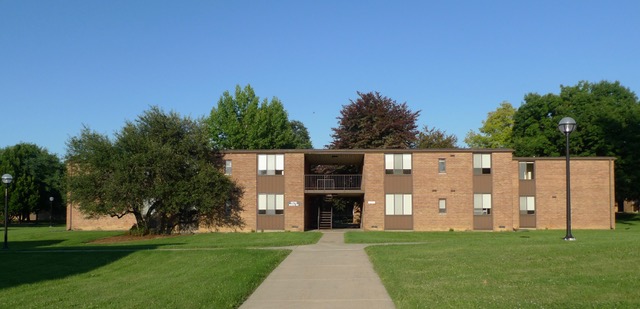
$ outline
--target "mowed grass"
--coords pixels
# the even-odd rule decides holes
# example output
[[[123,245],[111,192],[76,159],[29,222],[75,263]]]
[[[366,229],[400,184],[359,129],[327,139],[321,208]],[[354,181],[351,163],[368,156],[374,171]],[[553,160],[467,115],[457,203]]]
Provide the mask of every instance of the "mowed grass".
[[[87,243],[92,240],[122,234],[117,232],[92,232],[64,231],[64,227],[11,227],[9,231],[9,250],[0,252],[0,264],[4,268],[0,273],[0,307],[5,308],[237,308],[288,254],[290,250],[272,250],[250,249],[256,247],[287,246],[314,243],[319,239],[321,233],[253,233],[249,234],[233,233],[227,234],[215,233],[180,236],[151,240],[104,245]]]
[[[381,232],[351,232],[346,234],[346,241],[353,243],[378,243],[419,242],[423,244],[369,246],[366,250],[377,272],[398,308],[640,308],[640,293],[638,287],[640,276],[640,216],[626,216],[617,222],[617,230],[574,230],[575,242],[563,241],[564,231],[560,230],[549,231],[489,232],[431,232],[427,233]]]

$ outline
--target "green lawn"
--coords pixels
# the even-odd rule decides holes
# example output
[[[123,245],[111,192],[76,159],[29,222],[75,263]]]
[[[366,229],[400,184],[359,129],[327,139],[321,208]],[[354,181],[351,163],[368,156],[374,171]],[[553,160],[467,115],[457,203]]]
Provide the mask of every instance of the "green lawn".
[[[61,227],[9,227],[9,251],[0,251],[0,296],[2,308],[216,308],[234,308],[239,306],[264,279],[291,251],[285,250],[257,250],[248,248],[268,246],[284,246],[314,243],[320,238],[321,233],[298,233],[204,234],[180,236],[154,240],[105,245],[87,244],[91,240],[119,234],[118,232],[70,232]]]
[[[563,242],[564,230],[553,230],[484,233],[480,232],[432,232],[428,233],[382,232],[348,232],[345,241],[353,243],[421,242],[410,246],[406,244],[370,246],[366,250],[384,284],[398,308],[640,308],[640,292],[638,288],[640,273],[640,216],[626,216],[618,221],[617,230],[574,230],[575,242]]]

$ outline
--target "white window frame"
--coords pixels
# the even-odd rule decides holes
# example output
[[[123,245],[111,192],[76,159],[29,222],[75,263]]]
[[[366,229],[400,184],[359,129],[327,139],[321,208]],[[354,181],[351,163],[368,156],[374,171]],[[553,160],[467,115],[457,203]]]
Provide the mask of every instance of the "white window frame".
[[[446,159],[444,158],[439,158],[438,161],[438,172],[441,174],[445,174],[446,172]]]
[[[284,175],[284,154],[258,154],[258,175]]]
[[[473,154],[473,167],[474,175],[478,175],[491,174],[491,154],[489,153],[485,153],[481,154]]]
[[[531,180],[535,179],[535,163],[533,162],[519,162],[519,179],[522,180]],[[531,168],[530,169],[527,167],[531,166]]]
[[[394,174],[398,175],[403,174],[412,174],[412,154],[408,153],[403,154],[385,154],[385,174]]]
[[[474,195],[474,215],[491,215],[492,211],[491,212],[492,206],[492,195],[489,193],[477,193],[475,194]]]
[[[442,198],[438,200],[438,205],[439,213],[442,214],[446,214],[447,212],[446,199]]]
[[[385,215],[412,215],[412,194],[385,194]]]
[[[535,196],[520,196],[520,214],[531,215],[537,214],[536,213]]]
[[[225,175],[232,175],[232,160],[225,160]]]
[[[258,214],[263,215],[284,215],[284,194],[258,194]]]

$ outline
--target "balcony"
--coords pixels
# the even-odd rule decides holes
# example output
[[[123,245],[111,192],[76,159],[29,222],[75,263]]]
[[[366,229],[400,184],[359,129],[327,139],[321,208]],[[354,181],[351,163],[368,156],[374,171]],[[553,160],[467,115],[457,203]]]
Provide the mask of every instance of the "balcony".
[[[322,191],[340,191],[357,190],[361,190],[362,178],[362,174],[352,175],[305,175],[305,190]]]

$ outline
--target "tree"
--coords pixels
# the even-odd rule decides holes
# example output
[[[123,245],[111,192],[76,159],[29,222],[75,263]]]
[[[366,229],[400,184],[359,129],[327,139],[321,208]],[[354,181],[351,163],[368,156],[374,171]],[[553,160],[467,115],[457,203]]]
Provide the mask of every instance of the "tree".
[[[602,81],[596,84],[583,81],[574,86],[561,86],[560,94],[547,94],[542,96],[534,93],[526,95],[524,104],[518,109],[514,116],[513,141],[517,156],[560,156],[565,154],[565,136],[558,131],[557,126],[560,119],[566,116],[573,117],[577,123],[577,127],[570,137],[570,151],[573,156],[615,156],[616,196],[620,205],[624,199],[635,200],[640,198],[640,189],[636,188],[640,180],[640,173],[636,170],[640,163],[640,103],[634,92],[617,82]]]
[[[483,126],[479,128],[480,134],[470,130],[464,141],[469,147],[476,148],[507,148],[512,147],[512,133],[514,122],[513,118],[516,110],[510,103],[505,101],[501,103],[499,107],[494,111],[488,113],[486,120],[483,120],[482,125]]]
[[[219,100],[217,106],[213,108],[207,121],[210,136],[216,149],[284,149],[307,148],[304,140],[300,140],[294,131],[293,125],[288,119],[288,115],[280,101],[275,97],[270,100],[264,99],[261,103],[259,98],[249,84],[243,89],[237,84],[234,97],[226,90]],[[296,127],[306,129],[301,122],[297,122]]]
[[[241,227],[239,199],[242,193],[235,183],[222,173],[223,163],[220,155],[211,149],[206,126],[203,121],[180,117],[176,112],[165,113],[155,106],[141,115],[135,122],[126,122],[113,141],[109,137],[84,128],[79,136],[71,138],[68,142],[67,161],[70,169],[68,181],[73,200],[86,215],[94,217],[104,215],[119,217],[133,213],[141,233],[154,232],[169,234],[176,228],[186,228],[201,223],[207,226],[227,225]]]
[[[313,148],[309,133],[307,129],[302,122],[293,119],[290,123],[294,134],[295,141],[294,143],[297,149],[311,149]]]
[[[434,128],[429,129],[429,127],[425,125],[422,130],[418,135],[417,148],[421,149],[436,148],[457,148],[457,137],[454,135],[447,135],[446,131],[442,131],[438,129]]]
[[[359,98],[347,105],[344,105],[338,118],[338,127],[333,129],[333,140],[328,147],[334,149],[360,149],[383,148],[394,148],[398,149],[415,147],[418,132],[416,122],[420,112],[411,112],[405,103],[399,104],[395,101],[376,92],[363,93],[357,92]]]
[[[2,174],[9,173],[14,177],[9,200],[9,217],[18,217],[19,221],[29,221],[32,213],[37,213],[45,208],[48,212],[50,208],[49,197],[54,197],[56,208],[54,212],[61,213],[63,208],[59,205],[64,205],[64,199],[66,195],[64,191],[65,166],[57,156],[34,144],[26,143],[21,143],[0,150],[0,167]]]

